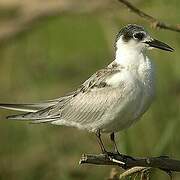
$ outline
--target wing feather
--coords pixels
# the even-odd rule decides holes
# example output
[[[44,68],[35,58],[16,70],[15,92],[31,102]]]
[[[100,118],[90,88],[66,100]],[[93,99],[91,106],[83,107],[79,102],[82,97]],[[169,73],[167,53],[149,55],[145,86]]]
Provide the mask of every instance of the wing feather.
[[[81,93],[74,97],[72,101],[70,102],[63,108],[62,113],[63,124],[73,124],[82,126],[86,126],[95,122],[98,122],[104,114],[107,109],[111,106],[113,105],[115,96],[110,95],[112,91],[116,91],[115,90],[114,88],[107,87],[109,88],[103,88],[93,91],[89,91],[86,93]],[[59,121],[53,122],[53,124],[61,124],[61,120],[57,120]]]
[[[98,71],[94,74],[87,80],[75,91],[69,94],[54,101],[50,101],[45,104],[41,104],[33,105],[33,108],[38,108],[35,110],[25,109],[28,113],[17,115],[9,116],[10,119],[32,120],[38,123],[45,122],[53,122],[59,124],[66,124],[77,123],[82,125],[96,121],[100,121],[99,120],[107,109],[113,102],[113,96],[109,95],[113,88],[106,83],[106,79],[117,73],[121,71],[121,67],[115,67],[112,65],[110,65],[104,69]]]

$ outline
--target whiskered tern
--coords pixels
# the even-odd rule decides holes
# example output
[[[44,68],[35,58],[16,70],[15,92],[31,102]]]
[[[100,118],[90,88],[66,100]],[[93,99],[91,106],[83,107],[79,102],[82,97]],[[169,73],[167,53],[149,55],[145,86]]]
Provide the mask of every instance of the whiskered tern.
[[[40,103],[30,104],[11,104],[1,103],[0,106],[2,108],[20,111],[24,111],[25,113],[18,115],[7,116],[8,119],[29,120],[35,123],[50,123],[56,125],[72,126],[81,129],[85,129],[91,132],[96,132],[102,152],[106,152],[100,136],[101,132],[110,133],[110,137],[114,144],[116,151],[118,151],[114,138],[114,133],[127,128],[141,117],[147,110],[152,103],[155,92],[155,84],[154,67],[150,59],[146,55],[146,50],[156,48],[168,51],[174,51],[171,47],[166,44],[151,37],[143,27],[135,24],[129,24],[121,29],[116,38],[115,47],[116,48],[114,61],[104,68],[96,72],[88,79],[76,90],[68,94],[57,99],[52,100]]]

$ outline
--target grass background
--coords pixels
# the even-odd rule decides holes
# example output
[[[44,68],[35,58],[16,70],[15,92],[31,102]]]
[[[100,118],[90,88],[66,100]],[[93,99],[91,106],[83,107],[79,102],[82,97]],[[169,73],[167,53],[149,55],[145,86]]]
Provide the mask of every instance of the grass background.
[[[75,14],[67,13],[53,18],[49,18],[43,21],[26,33],[22,34],[15,39],[5,45],[0,47],[0,102],[35,102],[55,98],[60,96],[76,88],[93,73],[97,70],[103,67],[112,61],[114,57],[113,43],[115,35],[122,26],[128,23],[136,23],[144,25],[151,33],[152,35],[169,44],[177,50],[173,53],[169,53],[158,50],[148,53],[154,60],[156,66],[157,76],[157,93],[156,100],[148,111],[141,119],[143,119],[129,129],[119,133],[117,137],[118,145],[121,152],[137,156],[151,156],[168,155],[174,158],[180,159],[180,72],[180,36],[178,33],[162,30],[151,30],[148,25],[134,14],[128,12],[125,8],[118,7],[114,9],[108,8],[101,12]],[[81,155],[83,152],[99,153],[99,148],[94,135],[84,131],[79,131],[73,128],[61,127],[49,125],[31,125],[27,123],[10,121],[5,120],[5,116],[11,113],[10,111],[0,110],[0,180],[36,180],[59,179],[63,180],[100,179],[106,179],[109,175],[111,167],[81,166],[77,164]],[[180,1],[176,0],[169,1],[165,0],[138,1],[138,7],[151,14],[170,23],[177,23],[180,18],[179,8],[180,6]],[[168,179],[168,176],[157,170],[153,175],[152,179]],[[104,140],[109,149],[111,147],[108,138],[104,136]],[[180,175],[174,174],[174,180],[179,179]]]

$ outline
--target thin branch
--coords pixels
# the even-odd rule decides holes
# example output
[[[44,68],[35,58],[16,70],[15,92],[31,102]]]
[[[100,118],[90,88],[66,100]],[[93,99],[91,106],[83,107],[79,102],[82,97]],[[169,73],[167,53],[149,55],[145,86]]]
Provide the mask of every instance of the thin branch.
[[[86,154],[82,156],[79,163],[82,164],[89,163],[87,164],[106,165],[116,165],[121,167],[124,169],[128,169],[134,167],[146,167],[157,168],[163,170],[167,172],[174,171],[180,172],[180,161],[178,160],[171,159],[165,156],[155,157],[147,157],[141,158],[137,157],[133,157],[122,155],[111,153],[108,156],[103,154],[96,155],[92,154]]]
[[[150,170],[150,168],[144,167],[132,167],[134,168],[130,168],[130,169],[126,171],[121,174],[120,175],[119,179],[121,179],[134,174],[144,171]]]
[[[86,12],[90,12],[94,10],[101,9],[110,6],[109,1],[92,1],[88,3],[88,5],[86,1],[80,1],[80,3],[76,3],[75,1],[71,0],[68,1],[64,0],[55,1],[57,0],[43,2],[33,0],[35,1],[19,1],[11,6],[7,6],[4,10],[1,3],[0,6],[0,11],[8,13],[1,13],[3,14],[7,14],[8,17],[0,15],[0,22],[1,26],[0,33],[0,45],[9,42],[9,40],[13,39],[24,32],[26,32],[39,22],[39,21],[48,17],[52,17],[57,16],[66,12]],[[145,13],[133,5],[129,2],[125,0],[117,0],[122,3],[129,9],[136,14],[148,21],[152,27],[165,29],[173,31],[180,32],[180,25],[172,25],[162,22],[155,18]]]
[[[165,29],[177,32],[180,32],[180,25],[174,25],[168,24],[164,22],[162,22],[152,16],[147,14],[136,7],[126,0],[117,0],[122,3],[130,10],[134,13],[141,17],[149,22],[150,22],[151,26],[154,28]]]

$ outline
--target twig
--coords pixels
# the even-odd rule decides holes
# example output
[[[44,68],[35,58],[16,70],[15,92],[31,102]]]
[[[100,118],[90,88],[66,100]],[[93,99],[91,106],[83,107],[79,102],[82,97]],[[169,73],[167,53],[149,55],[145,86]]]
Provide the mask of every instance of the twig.
[[[82,164],[89,163],[87,164],[106,165],[116,165],[121,167],[124,169],[128,169],[134,167],[146,167],[157,168],[168,172],[173,171],[175,171],[180,172],[180,161],[178,160],[171,159],[165,156],[155,157],[147,157],[141,158],[137,157],[133,157],[122,155],[111,153],[108,156],[103,154],[96,155],[92,154],[84,154],[81,158],[79,163]]]
[[[136,7],[126,0],[117,0],[122,3],[129,9],[134,13],[138,15],[149,22],[150,22],[151,26],[154,28],[165,29],[177,32],[180,32],[180,25],[174,25],[168,24],[164,22],[162,22],[152,16],[147,14]]]
[[[121,179],[128,176],[135,174],[140,172],[149,170],[151,168],[143,167],[132,167],[134,168],[130,168],[130,169],[126,171],[119,175],[121,176],[119,178]]]

